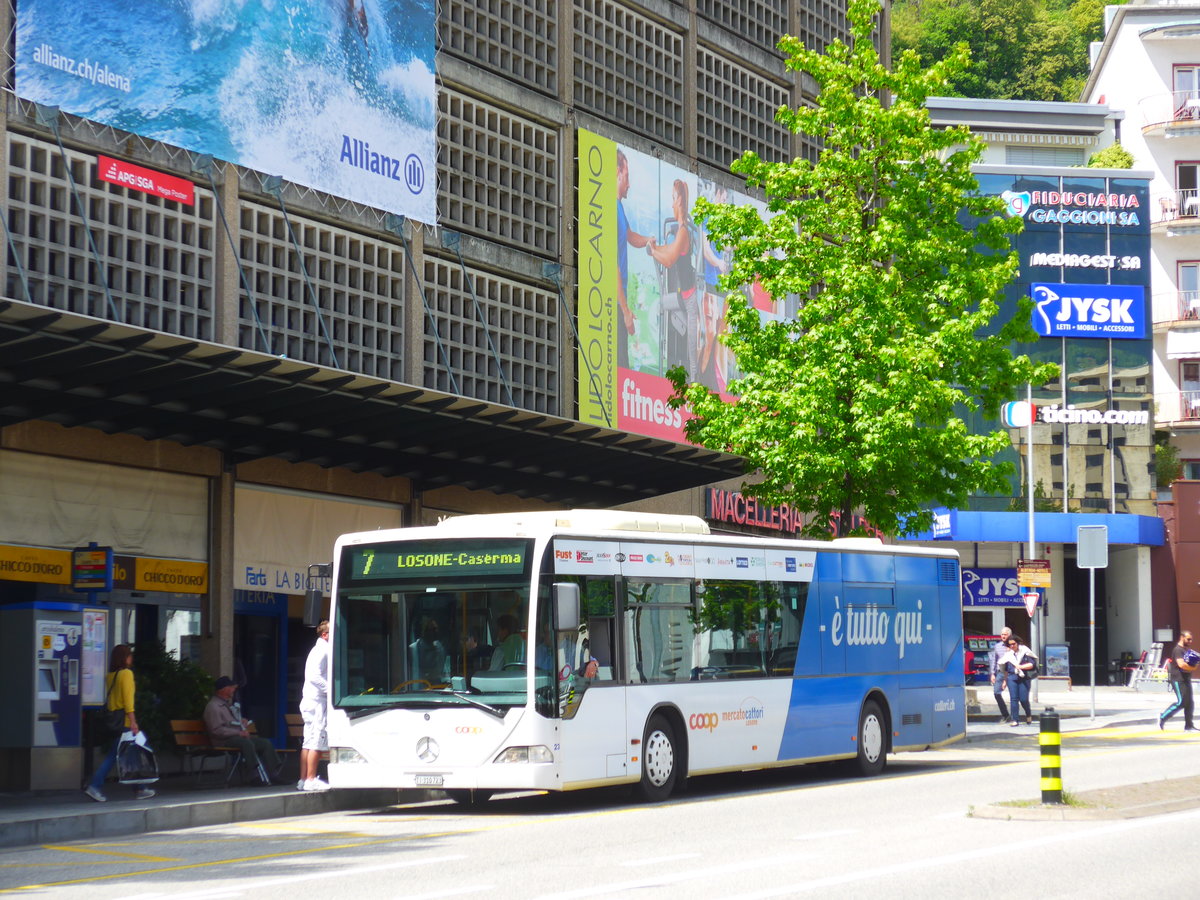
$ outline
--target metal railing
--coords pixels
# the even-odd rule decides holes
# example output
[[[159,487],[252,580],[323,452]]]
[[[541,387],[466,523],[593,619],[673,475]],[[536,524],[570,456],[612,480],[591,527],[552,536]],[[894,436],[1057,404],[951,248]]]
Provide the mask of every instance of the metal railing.
[[[1156,422],[1167,422],[1200,424],[1200,390],[1181,390],[1156,393],[1156,409],[1155,418]]]
[[[1183,219],[1195,219],[1200,218],[1200,189],[1190,188],[1170,191],[1157,195],[1152,201],[1152,222],[1156,223],[1177,221]]]
[[[1154,304],[1157,316],[1164,317],[1155,321],[1194,321],[1200,319],[1200,290],[1179,290],[1172,292],[1165,292],[1155,295]]]
[[[1179,123],[1200,123],[1200,88],[1155,94],[1144,98],[1138,104],[1142,117],[1142,126],[1143,130]]]

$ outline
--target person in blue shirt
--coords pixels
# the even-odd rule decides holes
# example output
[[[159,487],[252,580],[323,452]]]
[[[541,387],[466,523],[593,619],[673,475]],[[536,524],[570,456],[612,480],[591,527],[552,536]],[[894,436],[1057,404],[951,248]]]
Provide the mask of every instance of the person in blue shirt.
[[[999,660],[1008,650],[1007,643],[1011,639],[1012,631],[1007,626],[1001,629],[999,641],[995,643],[989,654],[989,674],[995,700],[1000,711],[1000,722],[1009,721],[1009,710],[1002,694],[1007,682],[1006,675],[999,669]]]

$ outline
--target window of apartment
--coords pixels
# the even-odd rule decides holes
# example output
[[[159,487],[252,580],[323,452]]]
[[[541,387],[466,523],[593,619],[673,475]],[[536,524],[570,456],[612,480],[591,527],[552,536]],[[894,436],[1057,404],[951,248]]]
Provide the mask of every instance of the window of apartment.
[[[1177,265],[1177,281],[1180,318],[1194,319],[1200,317],[1200,261],[1179,261]]]
[[[1186,479],[1195,480],[1200,479],[1200,460],[1182,460],[1182,477]]]
[[[1194,418],[1200,414],[1200,360],[1182,360],[1179,365],[1181,397],[1181,412],[1183,418]]]
[[[1195,118],[1200,117],[1200,66],[1189,64],[1173,66],[1173,83],[1176,118]]]
[[[1192,360],[1180,362],[1180,382],[1182,390],[1200,390],[1200,361]]]
[[[1193,161],[1178,161],[1175,166],[1175,177],[1178,211],[1182,216],[1197,216],[1200,212],[1200,163]]]

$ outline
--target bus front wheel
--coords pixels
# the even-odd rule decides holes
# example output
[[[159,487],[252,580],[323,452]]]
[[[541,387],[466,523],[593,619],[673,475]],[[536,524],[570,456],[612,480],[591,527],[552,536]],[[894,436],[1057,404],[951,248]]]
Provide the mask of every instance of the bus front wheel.
[[[858,730],[857,762],[860,773],[865,776],[874,776],[883,772],[886,765],[886,742],[885,719],[877,702],[872,700],[865,703],[861,712]]]
[[[674,731],[666,718],[656,714],[647,722],[642,743],[642,773],[638,792],[646,801],[655,802],[667,799],[673,791],[677,782],[677,764],[679,757],[676,749]]]

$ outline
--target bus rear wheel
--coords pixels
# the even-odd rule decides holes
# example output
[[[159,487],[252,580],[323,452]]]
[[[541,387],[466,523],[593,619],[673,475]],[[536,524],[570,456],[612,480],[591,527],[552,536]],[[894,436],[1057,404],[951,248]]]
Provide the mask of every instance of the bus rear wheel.
[[[657,802],[667,799],[674,790],[678,779],[677,764],[679,756],[676,750],[674,731],[666,718],[656,714],[648,720],[644,733],[642,745],[642,773],[638,791],[646,801]]]
[[[870,700],[864,704],[860,717],[857,745],[857,763],[860,773],[865,776],[873,776],[882,773],[886,766],[886,741],[885,720],[877,701]]]

